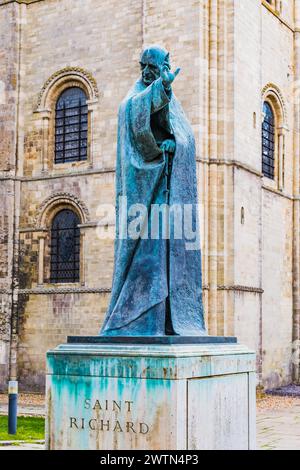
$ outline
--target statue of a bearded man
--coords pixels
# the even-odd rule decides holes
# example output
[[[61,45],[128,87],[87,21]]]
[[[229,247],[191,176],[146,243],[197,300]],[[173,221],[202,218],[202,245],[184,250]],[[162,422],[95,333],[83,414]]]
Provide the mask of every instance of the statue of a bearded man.
[[[195,336],[206,335],[203,314],[201,262],[199,235],[195,152],[195,143],[192,130],[182,109],[172,90],[172,84],[180,70],[171,71],[169,53],[161,47],[155,46],[144,49],[140,63],[142,74],[120,106],[118,128],[118,143],[116,173],[116,221],[115,264],[111,300],[101,334],[107,336],[164,336],[168,335]],[[142,212],[144,207],[147,215],[139,219],[141,229],[138,236],[130,234],[128,228],[133,223],[137,208]],[[161,214],[161,207],[167,210],[167,231],[155,222],[154,214]]]

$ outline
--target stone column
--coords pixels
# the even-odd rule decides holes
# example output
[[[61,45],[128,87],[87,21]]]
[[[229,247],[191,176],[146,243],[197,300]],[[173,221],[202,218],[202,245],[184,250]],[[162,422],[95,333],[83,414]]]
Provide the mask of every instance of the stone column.
[[[88,154],[89,162],[89,166],[93,168],[94,158],[94,117],[95,107],[98,101],[99,100],[87,100],[89,127],[88,125],[89,131],[88,139],[89,143],[89,156]]]
[[[210,35],[209,76],[209,200],[208,267],[209,299],[209,314],[208,325],[210,334],[234,334],[233,327],[233,290],[228,288],[233,284],[233,229],[233,168],[234,152],[233,139],[234,135],[233,108],[234,104],[233,87],[234,76],[233,69],[234,34],[233,1],[211,0],[209,13]]]
[[[83,287],[85,284],[85,275],[86,271],[85,266],[85,242],[84,244],[85,236],[85,232],[81,227],[80,232],[80,282]]]
[[[284,169],[285,149],[285,131],[283,127],[280,127],[278,131],[278,189],[283,192],[284,184]]]
[[[39,244],[38,263],[38,285],[42,285],[44,282],[44,268],[45,248],[45,243],[46,233],[44,233],[39,236]]]
[[[52,111],[48,110],[43,112],[42,117],[42,135],[43,140],[42,144],[41,167],[42,172],[47,172],[48,170],[49,160],[48,156],[49,140],[49,130],[50,114],[51,112]]]
[[[210,35],[209,42],[210,46],[209,57],[209,153],[209,237],[208,260],[209,267],[208,270],[209,294],[209,314],[208,323],[209,333],[213,335],[217,333],[217,271],[218,267],[217,252],[217,220],[218,198],[217,188],[218,170],[217,160],[218,156],[218,58],[218,0],[211,0],[209,14],[209,29]]]

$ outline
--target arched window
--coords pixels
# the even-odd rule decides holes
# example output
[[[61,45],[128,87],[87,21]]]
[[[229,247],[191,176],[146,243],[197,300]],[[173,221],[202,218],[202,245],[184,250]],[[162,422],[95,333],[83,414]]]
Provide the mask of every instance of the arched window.
[[[51,230],[51,270],[50,281],[53,283],[71,283],[78,282],[80,278],[80,230],[78,226],[80,219],[72,210],[64,209],[57,213],[53,220]]]
[[[57,100],[55,114],[55,163],[62,163],[86,160],[87,156],[88,126],[88,115],[87,98],[85,93],[80,87],[72,87],[63,91]]]
[[[262,125],[262,172],[264,176],[274,180],[275,174],[275,120],[274,113],[271,106],[268,102],[265,102],[263,106],[263,113],[264,117]]]

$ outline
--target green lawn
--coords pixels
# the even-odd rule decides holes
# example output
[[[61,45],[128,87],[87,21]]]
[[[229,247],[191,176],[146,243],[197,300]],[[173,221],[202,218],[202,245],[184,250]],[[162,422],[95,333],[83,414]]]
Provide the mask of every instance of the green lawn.
[[[0,441],[17,440],[27,441],[29,442],[44,439],[44,432],[45,422],[44,418],[36,417],[18,417],[18,422],[17,431],[16,435],[8,435],[8,416],[0,416]]]

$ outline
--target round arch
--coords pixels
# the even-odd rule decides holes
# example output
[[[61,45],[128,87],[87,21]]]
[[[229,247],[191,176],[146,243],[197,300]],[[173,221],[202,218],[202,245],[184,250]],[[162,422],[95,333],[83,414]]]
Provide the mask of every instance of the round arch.
[[[40,207],[38,215],[36,222],[38,227],[41,227],[41,229],[45,229],[49,228],[53,219],[57,213],[64,209],[70,209],[74,211],[78,216],[82,225],[89,221],[89,213],[86,205],[75,196],[71,194],[67,193],[58,193],[53,195],[45,200]]]
[[[39,112],[50,109],[58,97],[65,89],[73,86],[82,88],[86,93],[88,100],[95,102],[99,99],[99,92],[96,81],[91,73],[80,67],[67,67],[60,70],[51,75],[44,85],[38,96],[36,111]]]
[[[262,93],[262,113],[263,111],[263,106],[265,102],[269,103],[274,113],[276,120],[276,127],[287,127],[287,113],[284,99],[282,94],[280,90],[275,84],[269,83],[263,88]]]

